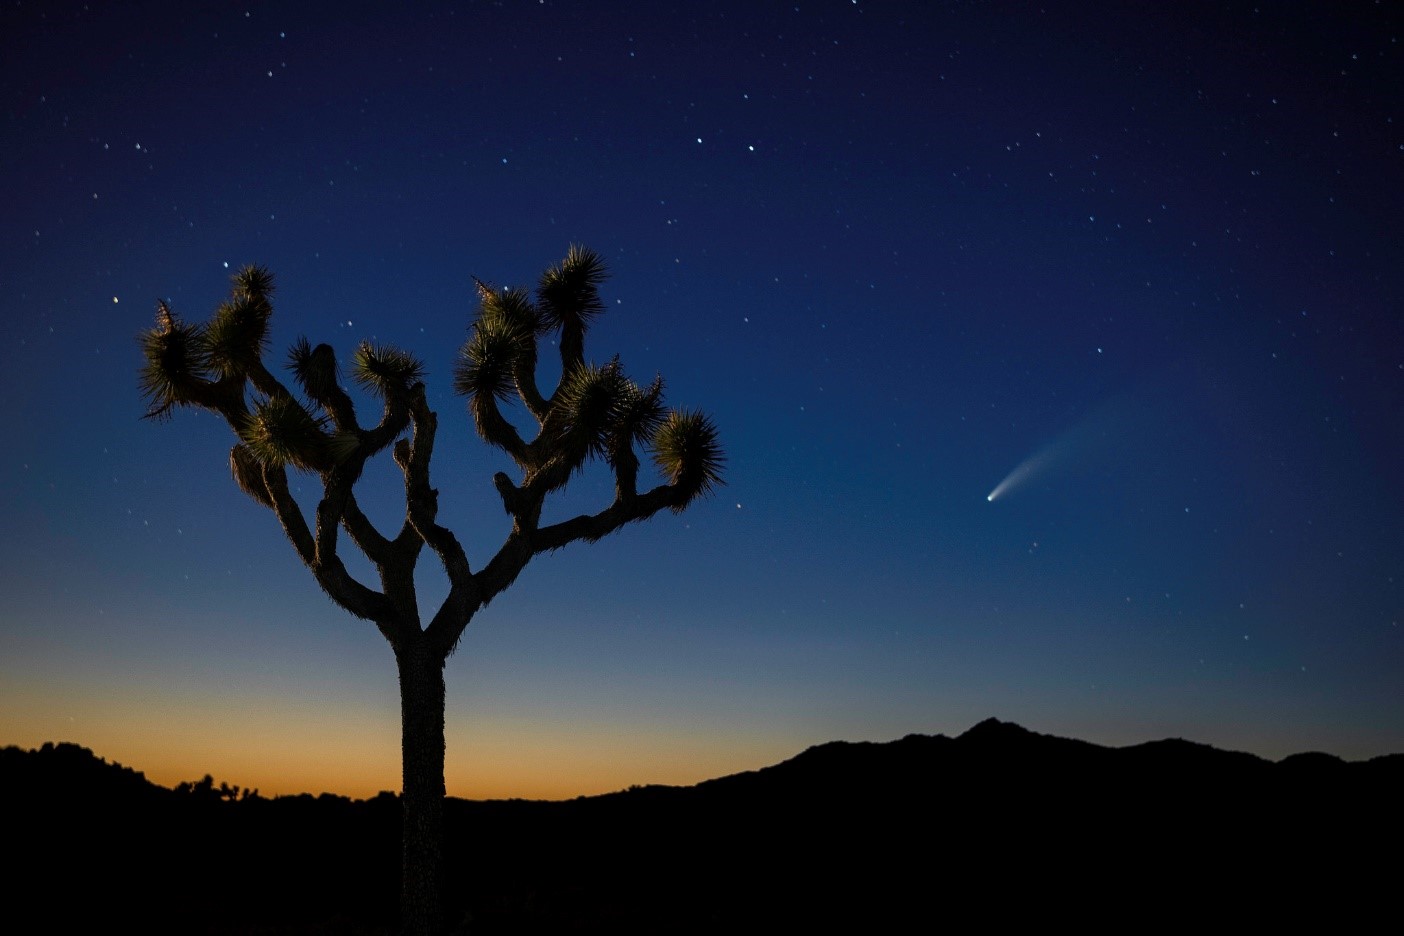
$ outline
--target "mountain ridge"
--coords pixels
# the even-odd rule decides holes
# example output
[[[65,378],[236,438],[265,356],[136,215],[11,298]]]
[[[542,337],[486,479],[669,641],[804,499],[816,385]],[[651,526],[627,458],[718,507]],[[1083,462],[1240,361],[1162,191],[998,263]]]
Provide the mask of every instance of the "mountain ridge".
[[[474,933],[763,933],[844,927],[880,932],[910,929],[911,915],[976,907],[1016,925],[1045,926],[1050,918],[1083,920],[1095,893],[1095,919],[1198,925],[1208,906],[1219,922],[1359,928],[1391,904],[1399,864],[1379,847],[1404,837],[1404,754],[1351,762],[1314,751],[1274,761],[1174,738],[1115,748],[1030,731],[1013,723],[986,720],[957,736],[911,734],[888,742],[830,742],[810,747],[779,763],[686,786],[646,786],[564,801],[449,799],[445,808],[449,908],[472,917]],[[392,793],[357,801],[329,794],[266,798],[205,779],[168,789],[76,745],[59,743],[31,751],[0,749],[0,817],[9,854],[25,856],[7,882],[11,893],[59,915],[47,921],[55,932],[134,919],[147,932],[393,933],[398,887],[399,801]]]
[[[1033,731],[1015,722],[988,717],[957,735],[911,733],[889,741],[857,741],[835,740],[812,745],[776,763],[687,784],[644,784],[598,794],[585,794],[563,800],[497,799],[479,800],[450,796],[454,800],[469,802],[521,801],[530,802],[568,802],[621,795],[640,789],[690,790],[752,777],[802,769],[816,769],[867,756],[880,763],[902,753],[910,757],[921,747],[921,756],[1004,757],[1078,753],[1110,764],[1117,758],[1150,760],[1195,758],[1224,765],[1234,760],[1242,769],[1275,768],[1313,772],[1369,769],[1404,770],[1404,753],[1385,754],[1354,762],[1323,751],[1295,752],[1275,761],[1249,752],[1221,748],[1176,736],[1117,746]],[[79,743],[59,740],[28,750],[12,744],[0,749],[0,782],[14,767],[9,761],[21,755],[53,757],[56,763],[66,764],[74,779],[108,768],[120,783],[135,789],[142,781],[159,790],[176,790],[148,780],[142,771],[105,758]],[[276,797],[330,797],[360,802],[364,800],[332,793],[304,792]],[[225,792],[244,792],[223,784]],[[195,786],[201,782],[193,780],[179,786]]]

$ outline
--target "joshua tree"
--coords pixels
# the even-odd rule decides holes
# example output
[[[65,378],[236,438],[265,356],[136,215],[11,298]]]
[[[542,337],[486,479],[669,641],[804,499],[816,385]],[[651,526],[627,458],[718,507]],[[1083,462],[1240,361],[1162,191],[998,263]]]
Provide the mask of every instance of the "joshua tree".
[[[512,527],[496,554],[475,571],[457,537],[438,522],[437,492],[429,481],[437,419],[426,403],[422,362],[396,348],[362,342],[351,359],[351,378],[380,402],[379,423],[364,427],[340,378],[333,348],[299,339],[286,362],[303,396],[292,393],[265,364],[274,280],[268,270],[252,265],[235,274],[231,296],[205,325],[183,322],[165,301],[158,303],[155,327],[143,335],[142,391],[151,404],[146,418],[167,419],[180,406],[198,406],[223,416],[239,438],[228,458],[235,482],[247,495],[273,511],[298,555],[330,598],[349,613],[373,622],[394,650],[401,693],[403,793],[402,925],[408,933],[432,933],[440,929],[441,837],[444,779],[445,663],[474,614],[512,583],[533,556],[580,540],[593,541],[666,508],[679,512],[720,483],[724,459],[712,420],[699,412],[664,409],[661,377],[643,388],[626,377],[617,358],[602,365],[586,362],[583,346],[586,329],[604,309],[597,291],[606,271],[598,254],[573,245],[564,260],[543,273],[533,300],[527,289],[494,289],[475,279],[481,308],[455,366],[454,390],[466,397],[478,434],[514,460],[521,479],[499,472],[492,479]],[[390,536],[375,527],[357,504],[354,488],[368,459],[388,449],[404,477],[406,516],[400,529]],[[541,526],[543,501],[593,459],[602,460],[614,474],[615,498],[599,512]],[[448,596],[425,621],[416,599],[414,569],[425,545],[438,556],[450,583]],[[342,529],[379,571],[379,589],[350,576],[338,553]],[[538,340],[553,333],[560,350],[560,379],[549,397],[538,388]],[[309,517],[289,491],[288,468],[318,476],[323,493]],[[529,442],[498,407],[516,395],[537,426]],[[651,452],[662,483],[639,493],[640,450]]]

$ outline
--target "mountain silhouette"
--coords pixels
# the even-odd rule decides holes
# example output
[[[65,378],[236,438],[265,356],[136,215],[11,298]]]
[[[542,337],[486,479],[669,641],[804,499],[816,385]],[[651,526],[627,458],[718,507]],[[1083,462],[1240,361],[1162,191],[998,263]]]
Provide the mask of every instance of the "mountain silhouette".
[[[450,800],[446,811],[451,906],[472,933],[740,933],[1071,925],[1099,930],[1280,925],[1360,928],[1391,907],[1398,880],[1404,755],[1351,763],[1321,752],[1297,754],[1278,762],[1178,739],[1114,748],[1034,732],[990,718],[957,737],[912,735],[890,742],[832,742],[810,748],[781,763],[684,787],[648,786],[561,802]],[[388,793],[362,802],[329,795],[262,798],[206,779],[169,790],[73,744],[0,750],[0,788],[14,912],[36,910],[28,929],[57,931],[118,922],[150,932],[239,933],[393,933],[398,882],[399,799]]]

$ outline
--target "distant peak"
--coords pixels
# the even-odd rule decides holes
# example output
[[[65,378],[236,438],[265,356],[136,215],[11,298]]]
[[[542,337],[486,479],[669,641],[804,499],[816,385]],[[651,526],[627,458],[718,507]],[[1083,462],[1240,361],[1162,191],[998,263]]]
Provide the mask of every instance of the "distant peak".
[[[962,739],[976,739],[1022,737],[1032,734],[1028,730],[1013,722],[1002,722],[996,718],[990,717],[978,723],[959,736]]]

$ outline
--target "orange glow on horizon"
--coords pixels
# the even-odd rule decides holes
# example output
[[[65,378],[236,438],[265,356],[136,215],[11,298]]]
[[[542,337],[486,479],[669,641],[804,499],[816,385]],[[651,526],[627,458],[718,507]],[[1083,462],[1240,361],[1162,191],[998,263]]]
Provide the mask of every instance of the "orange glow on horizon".
[[[0,739],[27,749],[49,742],[78,743],[103,759],[143,773],[152,782],[168,788],[210,774],[216,781],[258,791],[264,796],[331,793],[361,799],[401,788],[398,714],[384,709],[326,711],[318,705],[275,705],[260,699],[220,700],[107,694],[92,686],[57,703],[52,686],[42,693],[11,686],[0,714]],[[469,799],[564,799],[606,793],[646,784],[688,785],[723,775],[763,767],[793,755],[814,740],[780,737],[737,738],[718,726],[688,730],[676,724],[543,724],[520,719],[477,720],[470,729],[457,729],[451,712],[447,732],[446,784],[449,795]]]

